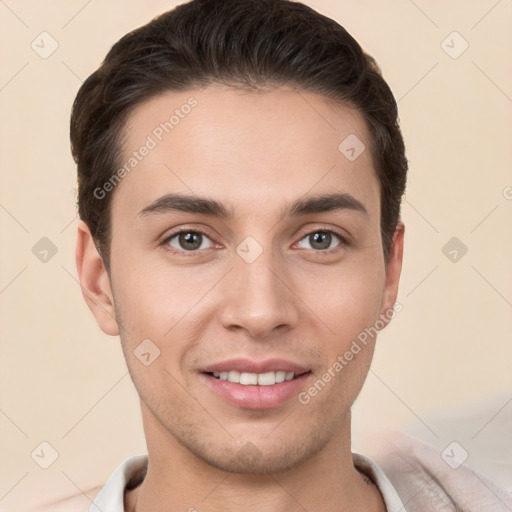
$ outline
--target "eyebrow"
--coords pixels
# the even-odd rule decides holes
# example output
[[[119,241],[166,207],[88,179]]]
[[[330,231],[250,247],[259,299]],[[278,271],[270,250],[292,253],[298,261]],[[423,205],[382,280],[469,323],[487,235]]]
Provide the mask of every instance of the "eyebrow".
[[[212,199],[196,196],[171,193],[158,198],[139,212],[138,216],[142,217],[157,214],[163,214],[175,212],[183,212],[207,215],[225,220],[234,219],[234,207],[227,207],[222,203]],[[347,193],[334,193],[330,194],[310,196],[305,198],[301,198],[284,207],[281,211],[281,218],[296,217],[316,213],[347,210],[358,212],[366,216],[368,212],[364,205],[352,195]]]

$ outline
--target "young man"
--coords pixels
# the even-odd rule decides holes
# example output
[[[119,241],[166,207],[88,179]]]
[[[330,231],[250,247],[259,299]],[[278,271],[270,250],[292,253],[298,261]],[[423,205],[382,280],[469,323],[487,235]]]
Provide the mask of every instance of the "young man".
[[[351,452],[351,408],[369,372],[377,333],[394,315],[402,258],[404,227],[398,217],[408,169],[394,99],[375,62],[341,26],[300,3],[283,0],[194,0],[166,13],[122,38],[81,88],[74,103],[71,124],[72,151],[78,166],[80,219],[76,255],[78,271],[85,298],[103,332],[120,338],[131,377],[139,394],[148,455],[134,456],[119,466],[89,509],[96,512],[221,511],[363,511],[376,512],[405,510],[405,504],[382,469],[371,459]]]

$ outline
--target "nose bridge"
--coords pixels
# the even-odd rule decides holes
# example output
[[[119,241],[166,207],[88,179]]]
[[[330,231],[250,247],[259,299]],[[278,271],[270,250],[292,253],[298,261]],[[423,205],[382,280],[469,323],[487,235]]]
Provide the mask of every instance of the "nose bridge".
[[[282,266],[278,255],[273,250],[270,242],[264,247],[251,237],[247,237],[237,248],[233,258],[233,268],[223,296],[222,316],[221,321],[226,328],[237,326],[246,330],[254,337],[264,337],[276,327],[284,325],[290,327],[294,325],[298,318],[297,304],[292,293],[286,285],[286,272],[282,272]]]

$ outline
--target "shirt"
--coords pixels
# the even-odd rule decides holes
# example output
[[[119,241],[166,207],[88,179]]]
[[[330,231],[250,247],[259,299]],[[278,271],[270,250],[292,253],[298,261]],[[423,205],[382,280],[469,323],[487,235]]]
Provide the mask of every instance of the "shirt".
[[[136,486],[142,479],[147,467],[148,457],[145,453],[128,458],[117,467],[97,496],[88,512],[125,512],[124,505],[124,496],[127,485]],[[384,500],[388,512],[407,512],[397,492],[383,471],[374,460],[357,453],[352,453],[354,465],[358,470],[368,476],[377,486]]]
[[[389,436],[382,436],[379,440],[380,451],[371,458],[352,452],[354,466],[372,480],[378,488],[389,512],[512,512],[512,491],[470,466],[467,459],[472,457],[464,448],[463,444],[453,441],[443,449],[423,442],[402,432]],[[126,489],[136,487],[144,477],[148,461],[146,453],[128,458],[116,468],[104,486],[74,496],[32,511],[39,512],[124,512],[124,496]],[[505,436],[501,443],[508,445],[510,436]]]

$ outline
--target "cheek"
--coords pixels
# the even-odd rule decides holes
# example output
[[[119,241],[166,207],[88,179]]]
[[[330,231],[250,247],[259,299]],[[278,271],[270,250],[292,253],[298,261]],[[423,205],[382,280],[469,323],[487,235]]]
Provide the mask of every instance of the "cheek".
[[[310,278],[302,292],[306,304],[318,315],[340,346],[337,348],[343,348],[344,344],[348,343],[362,331],[376,322],[379,317],[385,278],[383,266],[379,266],[378,260],[374,260],[372,264],[366,264],[362,261],[335,271],[322,273]]]
[[[117,261],[117,278],[113,275],[113,283],[118,320],[122,323],[121,336],[125,350],[128,355],[145,339],[149,339],[161,350],[160,364],[165,358],[167,366],[171,369],[182,360],[187,351],[191,348],[191,340],[197,339],[197,330],[206,317],[204,309],[205,298],[218,280],[218,275],[210,269],[193,269],[193,267],[172,267],[168,264],[152,262],[150,258],[139,258],[132,261]]]
[[[183,271],[179,274],[161,266],[146,267],[143,260],[131,262],[117,262],[117,280],[113,275],[113,283],[118,320],[122,323],[121,334],[121,342],[126,361],[139,393],[146,403],[156,405],[162,400],[162,390],[178,388],[175,379],[181,380],[180,364],[189,348],[191,310],[200,297],[201,290],[197,289],[195,281],[197,277],[191,278],[190,271]],[[181,404],[179,394],[164,393],[169,406]]]
[[[319,316],[327,334],[321,347],[325,355],[325,366],[316,373],[314,382],[299,398],[303,404],[308,403],[320,413],[324,417],[341,414],[354,402],[366,379],[373,356],[375,344],[375,326],[380,314],[381,297],[384,278],[377,265],[376,270],[359,273],[354,268],[336,279],[332,275],[330,280],[316,280],[317,284],[324,284],[323,291],[315,287],[315,293],[310,295],[311,307]],[[332,429],[341,416],[331,417]]]

